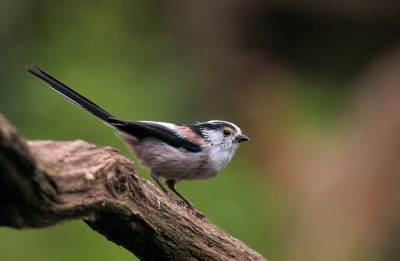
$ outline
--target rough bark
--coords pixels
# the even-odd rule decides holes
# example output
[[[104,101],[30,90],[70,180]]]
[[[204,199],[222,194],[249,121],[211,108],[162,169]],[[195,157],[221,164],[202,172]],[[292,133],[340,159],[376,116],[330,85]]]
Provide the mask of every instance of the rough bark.
[[[15,130],[0,114],[0,225],[16,228],[37,228],[46,227],[62,223],[72,219],[82,219],[93,229],[103,235],[109,240],[125,248],[142,260],[265,260],[262,256],[208,221],[197,218],[190,210],[178,205],[176,201],[165,196],[150,182],[140,177],[136,171],[132,162],[118,151],[109,147],[98,147],[80,140],[69,142],[39,141],[23,141]]]

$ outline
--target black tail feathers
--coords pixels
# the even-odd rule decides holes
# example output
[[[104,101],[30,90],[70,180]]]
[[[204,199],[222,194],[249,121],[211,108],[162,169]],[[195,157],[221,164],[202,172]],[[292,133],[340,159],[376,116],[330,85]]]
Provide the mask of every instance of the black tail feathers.
[[[110,118],[116,118],[92,102],[76,92],[37,67],[32,68],[26,65],[26,70],[33,75],[39,78],[47,85],[54,90],[60,93],[62,96],[75,105],[88,112],[92,114],[102,121],[108,125],[112,126],[109,121]]]

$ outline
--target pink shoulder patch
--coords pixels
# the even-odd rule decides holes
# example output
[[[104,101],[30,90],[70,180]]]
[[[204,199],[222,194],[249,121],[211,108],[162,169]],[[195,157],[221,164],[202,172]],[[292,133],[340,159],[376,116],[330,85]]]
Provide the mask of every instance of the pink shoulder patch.
[[[178,131],[183,137],[188,137],[189,139],[190,140],[200,145],[204,145],[204,142],[202,138],[192,131],[189,127],[183,126],[175,126],[175,127]]]

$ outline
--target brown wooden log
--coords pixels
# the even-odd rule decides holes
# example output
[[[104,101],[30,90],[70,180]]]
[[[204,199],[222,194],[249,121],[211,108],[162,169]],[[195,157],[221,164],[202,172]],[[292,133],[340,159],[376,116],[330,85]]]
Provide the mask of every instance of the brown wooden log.
[[[110,147],[99,147],[80,140],[69,142],[39,141],[25,141],[20,138],[16,130],[0,115],[0,225],[16,228],[37,228],[46,227],[62,223],[72,219],[82,219],[94,230],[103,235],[109,240],[125,248],[142,260],[266,260],[259,254],[208,221],[197,218],[192,211],[179,205],[176,201],[165,196],[150,182],[139,176],[132,162],[117,150]]]

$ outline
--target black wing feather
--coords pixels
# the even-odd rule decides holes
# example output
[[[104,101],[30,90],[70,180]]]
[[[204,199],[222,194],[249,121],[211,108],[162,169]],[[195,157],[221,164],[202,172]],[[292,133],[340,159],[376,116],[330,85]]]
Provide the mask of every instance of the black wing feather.
[[[180,137],[176,135],[174,131],[169,129],[166,127],[158,124],[154,124],[149,122],[135,121],[130,121],[117,119],[113,118],[115,119],[110,119],[110,123],[117,129],[123,132],[136,137],[140,139],[145,138],[151,136],[155,137],[164,142],[174,147],[179,148],[183,148],[189,151],[194,152],[198,152],[202,151],[201,146],[186,139]]]

